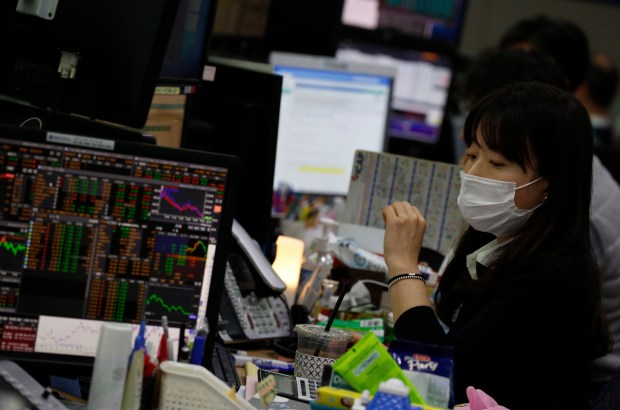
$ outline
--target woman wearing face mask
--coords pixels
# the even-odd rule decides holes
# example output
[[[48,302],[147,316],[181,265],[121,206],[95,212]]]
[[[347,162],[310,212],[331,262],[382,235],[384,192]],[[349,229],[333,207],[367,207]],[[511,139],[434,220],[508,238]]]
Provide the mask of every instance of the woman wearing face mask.
[[[608,351],[609,339],[600,300],[600,278],[591,248],[588,219],[592,184],[592,139],[588,114],[571,95],[553,87],[534,83],[520,83],[495,91],[473,107],[465,123],[466,160],[463,167],[458,205],[469,226],[458,242],[442,276],[433,307],[427,296],[423,282],[417,274],[418,259],[426,222],[417,207],[406,202],[396,202],[384,208],[383,214],[386,224],[384,245],[397,337],[427,343],[453,345],[456,402],[466,402],[465,389],[470,385],[483,390],[507,408],[585,408],[588,394],[590,361]]]

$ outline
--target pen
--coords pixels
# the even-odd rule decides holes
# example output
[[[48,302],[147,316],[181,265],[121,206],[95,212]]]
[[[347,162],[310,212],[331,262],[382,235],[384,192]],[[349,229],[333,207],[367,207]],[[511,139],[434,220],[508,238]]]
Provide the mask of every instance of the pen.
[[[141,401],[143,380],[145,371],[144,369],[145,363],[145,322],[141,321],[138,335],[135,340],[134,347],[130,355],[130,361],[121,402],[121,407],[124,409],[139,410]]]
[[[186,325],[183,321],[180,326],[179,333],[179,339],[178,344],[177,357],[180,357],[183,349],[186,345],[185,333],[186,329]]]
[[[234,361],[235,367],[243,367],[247,362],[251,362],[260,368],[268,370],[273,370],[292,371],[294,368],[294,364],[282,361],[242,355],[232,354]],[[267,369],[268,366],[271,369]]]
[[[205,336],[199,335],[195,337],[193,345],[190,356],[190,363],[192,364],[201,365],[203,357],[204,352]]]
[[[141,321],[140,324],[138,334],[135,339],[133,348],[130,354],[129,359],[129,365],[131,365],[132,359],[135,352],[139,350],[146,350],[146,340],[145,338],[146,326],[144,321]]]
[[[166,339],[169,339],[169,332],[168,321],[167,316],[163,315],[161,319],[163,330],[164,333],[166,337]]]
[[[169,354],[169,346],[168,342],[169,336],[168,322],[166,316],[162,316],[161,320],[162,322],[163,333],[161,337],[160,342],[159,348],[157,356],[158,361],[160,364],[167,360],[172,360],[172,355]]]
[[[252,363],[256,365],[258,368],[266,370],[283,372],[288,373],[292,373],[295,368],[294,364],[292,363],[280,362],[284,365],[278,364],[274,364],[271,360],[267,359],[252,359]],[[280,361],[275,361],[278,362]]]
[[[162,325],[166,341],[165,347],[166,349],[166,354],[167,360],[175,360],[174,355],[174,345],[169,332],[169,325],[167,316],[163,315],[165,316],[162,316]]]
[[[252,362],[255,360],[259,362],[264,362],[268,361],[270,365],[274,365],[285,366],[289,363],[283,361],[277,360],[273,360],[246,355],[240,354],[234,354],[234,353],[230,355],[233,357],[235,366],[238,367],[242,367],[248,362]]]
[[[157,359],[159,364],[160,364],[169,359],[168,356],[168,347],[167,338],[165,333],[162,333],[157,353]]]

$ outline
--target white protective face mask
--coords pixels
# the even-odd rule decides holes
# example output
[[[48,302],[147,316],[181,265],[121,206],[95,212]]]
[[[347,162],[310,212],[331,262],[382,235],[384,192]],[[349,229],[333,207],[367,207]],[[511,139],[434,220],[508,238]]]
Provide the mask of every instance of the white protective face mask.
[[[497,237],[503,237],[514,232],[524,224],[539,205],[530,210],[517,208],[514,199],[516,190],[533,184],[541,179],[542,177],[516,188],[516,183],[496,180],[470,175],[461,170],[461,184],[459,196],[457,201],[464,220],[476,230],[493,234]]]

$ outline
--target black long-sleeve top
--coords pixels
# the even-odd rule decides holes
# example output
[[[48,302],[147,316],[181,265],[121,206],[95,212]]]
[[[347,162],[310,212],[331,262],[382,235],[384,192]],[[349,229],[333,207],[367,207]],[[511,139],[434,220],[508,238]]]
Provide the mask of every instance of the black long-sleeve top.
[[[415,307],[403,313],[395,324],[395,337],[428,343],[454,346],[455,392],[456,403],[466,403],[466,387],[471,385],[488,393],[502,405],[511,409],[570,409],[585,408],[590,384],[589,365],[592,359],[592,322],[594,307],[586,277],[589,272],[580,272],[566,263],[548,261],[520,264],[499,275],[492,285],[479,294],[471,294],[461,306],[455,321],[446,335],[433,310],[428,307]]]

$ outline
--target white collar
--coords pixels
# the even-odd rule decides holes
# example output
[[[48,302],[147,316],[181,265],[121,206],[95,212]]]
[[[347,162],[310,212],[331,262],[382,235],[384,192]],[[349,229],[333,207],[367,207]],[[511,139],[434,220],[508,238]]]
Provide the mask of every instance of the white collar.
[[[478,263],[486,267],[488,267],[493,261],[498,254],[497,251],[502,247],[507,244],[510,240],[500,243],[497,242],[497,239],[495,239],[482,247],[476,251],[466,256],[466,262],[467,268],[473,280],[477,280],[478,278],[476,267],[477,263]]]
[[[590,117],[592,126],[595,128],[601,128],[610,127],[612,124],[611,118],[608,116],[597,114],[591,114]]]

